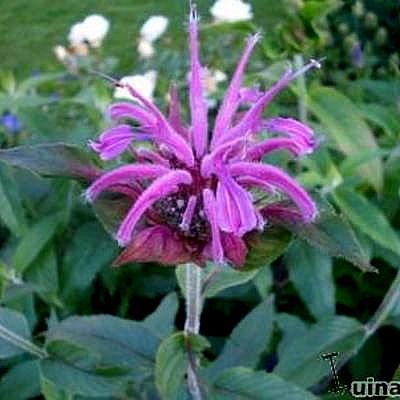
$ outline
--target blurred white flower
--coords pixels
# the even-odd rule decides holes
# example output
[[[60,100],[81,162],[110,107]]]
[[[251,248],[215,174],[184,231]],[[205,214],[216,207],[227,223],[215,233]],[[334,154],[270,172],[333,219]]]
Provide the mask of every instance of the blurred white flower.
[[[157,71],[151,70],[142,75],[139,74],[131,76],[125,76],[119,81],[123,84],[128,84],[132,86],[136,90],[144,97],[149,100],[153,100],[153,94],[156,86],[157,76]],[[126,88],[117,87],[114,92],[114,97],[117,98],[127,99],[137,101],[134,99]]]
[[[72,26],[68,35],[68,39],[70,43],[72,46],[79,45],[85,42],[86,38],[85,26],[84,26],[83,22],[80,22],[73,25]]]
[[[64,46],[58,45],[53,48],[53,50],[55,55],[58,61],[62,62],[63,63],[70,55],[66,48]]]
[[[155,51],[154,47],[153,47],[152,43],[151,43],[144,39],[140,39],[138,44],[138,48],[137,49],[140,56],[145,59],[150,58],[154,55]]]
[[[240,0],[217,0],[214,4],[210,9],[211,13],[217,22],[234,22],[252,20],[253,16],[251,5]]]
[[[86,39],[92,47],[100,47],[103,41],[109,30],[110,24],[106,18],[101,15],[94,14],[94,15],[87,16],[83,22],[85,30]]]
[[[210,109],[214,108],[217,104],[217,100],[212,96],[217,92],[218,88],[218,84],[222,82],[227,80],[227,75],[222,71],[218,70],[214,70],[206,68],[203,68],[203,72],[202,81],[205,92],[205,96],[207,104]]]
[[[73,47],[81,45],[85,43],[89,43],[91,47],[100,47],[104,39],[108,32],[110,25],[109,21],[101,15],[94,14],[87,17],[81,22],[74,24],[71,28],[68,37],[69,42]]]
[[[151,16],[143,25],[140,30],[141,38],[150,43],[150,44],[161,37],[165,32],[168,26],[169,22],[168,18],[161,16]]]

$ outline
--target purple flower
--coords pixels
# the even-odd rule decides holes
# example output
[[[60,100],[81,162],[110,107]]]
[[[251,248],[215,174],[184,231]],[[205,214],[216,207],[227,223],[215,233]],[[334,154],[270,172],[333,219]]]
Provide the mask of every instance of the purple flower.
[[[20,132],[22,128],[22,125],[20,119],[14,114],[10,112],[4,112],[2,116],[0,118],[0,123],[5,127],[8,132],[12,134],[16,134]]]
[[[91,203],[104,191],[132,192],[132,204],[116,233],[116,239],[121,246],[128,246],[117,260],[118,265],[131,261],[157,261],[168,265],[189,260],[200,263],[210,259],[217,263],[229,262],[236,266],[244,264],[247,252],[246,239],[253,232],[263,230],[269,214],[275,213],[274,204],[271,200],[268,207],[262,208],[256,200],[253,189],[264,191],[267,197],[278,192],[290,201],[290,211],[295,206],[296,212],[288,211],[287,215],[302,219],[304,223],[311,223],[317,215],[316,205],[304,189],[282,169],[261,162],[264,157],[273,152],[285,150],[296,157],[312,153],[317,143],[311,128],[291,118],[280,117],[264,119],[263,111],[279,92],[288,86],[291,81],[306,71],[320,65],[315,60],[297,72],[289,70],[267,91],[242,87],[243,76],[251,54],[261,35],[256,34],[248,39],[246,46],[213,125],[210,129],[207,105],[201,77],[203,69],[199,57],[198,22],[196,7],[192,6],[189,24],[189,37],[191,66],[189,89],[190,125],[182,121],[179,98],[176,86],[171,88],[169,117],[164,116],[154,104],[142,96],[130,85],[119,83],[139,102],[113,104],[109,110],[109,115],[118,125],[103,133],[96,142],[89,144],[105,160],[115,158],[128,149],[135,159],[134,163],[121,166],[103,174],[86,190],[86,197]],[[151,146],[137,148],[136,143],[147,139]],[[268,138],[260,138],[260,133],[269,133]],[[278,208],[278,212],[285,214],[285,208]]]

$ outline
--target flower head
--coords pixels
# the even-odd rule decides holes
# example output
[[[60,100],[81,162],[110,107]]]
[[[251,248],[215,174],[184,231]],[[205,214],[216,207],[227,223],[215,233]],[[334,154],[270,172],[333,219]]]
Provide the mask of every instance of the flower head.
[[[20,132],[22,128],[22,125],[20,120],[17,115],[14,114],[10,112],[4,112],[2,116],[0,118],[0,122],[6,129],[8,133],[12,134],[16,134]]]
[[[316,205],[304,189],[291,177],[278,167],[262,163],[263,157],[273,152],[286,150],[295,157],[311,153],[317,144],[311,128],[291,118],[278,117],[265,119],[262,112],[279,92],[301,73],[319,65],[315,60],[298,72],[288,70],[268,91],[242,87],[243,76],[251,54],[259,38],[258,33],[248,39],[244,52],[235,71],[212,128],[209,123],[203,76],[203,69],[199,56],[198,21],[196,9],[192,6],[189,23],[189,37],[191,66],[189,88],[190,123],[186,124],[181,117],[179,97],[175,86],[171,86],[169,116],[164,116],[158,108],[133,85],[122,80],[118,85],[138,103],[123,102],[114,104],[109,108],[109,117],[118,124],[102,134],[91,146],[104,159],[113,159],[128,149],[136,162],[120,166],[103,174],[86,190],[86,198],[92,202],[105,191],[124,193],[131,201],[131,206],[115,234],[119,244],[127,247],[118,259],[117,264],[135,260],[159,262],[169,264],[191,260],[200,263],[210,259],[218,263],[229,262],[237,266],[244,264],[247,252],[246,240],[249,235],[264,229],[269,216],[278,213],[300,218],[306,223],[313,221],[317,213]],[[273,198],[278,191],[297,207],[295,212],[279,205],[274,208]],[[267,207],[259,202],[254,189],[262,192],[271,199]],[[261,138],[261,133],[269,133],[268,138]]]
[[[253,17],[251,5],[240,0],[217,0],[211,8],[210,11],[213,16],[217,22],[225,22],[232,23],[242,21],[247,21],[252,19]]]
[[[114,94],[115,98],[132,100],[133,101],[139,101],[136,97],[132,95],[125,85],[128,85],[135,88],[140,94],[148,100],[152,100],[154,91],[156,86],[157,76],[157,71],[151,70],[143,74],[139,74],[130,76],[123,77],[120,81],[122,85],[116,88]]]

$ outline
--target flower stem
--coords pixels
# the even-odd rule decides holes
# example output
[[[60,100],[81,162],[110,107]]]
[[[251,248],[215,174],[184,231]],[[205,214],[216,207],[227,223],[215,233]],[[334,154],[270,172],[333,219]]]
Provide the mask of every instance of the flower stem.
[[[33,343],[17,334],[11,331],[2,325],[0,323],[0,338],[27,352],[41,359],[48,357],[47,352],[43,349],[37,346]]]
[[[197,360],[192,351],[190,343],[190,335],[198,335],[200,328],[200,318],[202,309],[201,286],[201,268],[193,263],[188,263],[185,265],[186,271],[186,318],[184,329],[184,334],[189,338],[187,347],[188,355],[188,365],[187,378],[189,391],[191,394],[194,400],[201,400],[203,399],[196,371],[197,364]]]

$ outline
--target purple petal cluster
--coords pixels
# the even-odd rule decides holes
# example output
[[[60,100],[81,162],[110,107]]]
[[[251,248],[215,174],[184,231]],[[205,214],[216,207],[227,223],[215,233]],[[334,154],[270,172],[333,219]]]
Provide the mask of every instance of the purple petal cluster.
[[[296,213],[278,207],[278,212],[301,219],[306,223],[312,222],[317,214],[316,205],[304,189],[282,169],[261,162],[266,155],[284,150],[297,157],[312,153],[316,146],[316,139],[311,128],[294,119],[279,117],[267,119],[263,117],[264,110],[277,94],[299,75],[319,64],[314,60],[300,71],[288,71],[267,91],[243,87],[243,78],[251,53],[261,37],[257,34],[249,38],[212,127],[210,126],[202,79],[203,68],[199,57],[198,20],[196,9],[192,6],[189,23],[190,65],[191,65],[189,91],[190,123],[186,124],[181,117],[181,109],[177,88],[171,87],[169,116],[164,116],[158,108],[129,85],[121,84],[137,100],[135,104],[126,102],[114,104],[109,109],[109,117],[117,123],[89,145],[105,160],[114,159],[128,150],[134,158],[134,163],[121,166],[103,174],[86,190],[86,198],[92,202],[104,191],[118,191],[127,194],[133,201],[115,236],[119,244],[127,248],[118,259],[118,264],[133,260],[161,262],[167,264],[186,261],[203,262],[210,259],[217,263],[229,262],[237,266],[244,264],[247,252],[246,238],[251,232],[263,230],[268,218],[268,212],[274,210],[273,203],[263,208],[254,196],[254,190],[265,192],[266,197],[281,193],[296,206]],[[268,138],[261,138],[261,133],[268,133]]]

